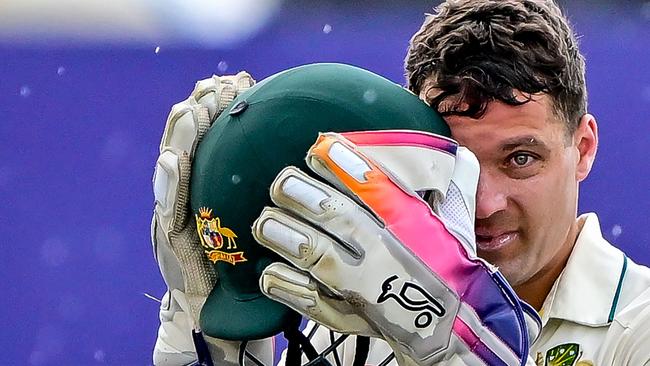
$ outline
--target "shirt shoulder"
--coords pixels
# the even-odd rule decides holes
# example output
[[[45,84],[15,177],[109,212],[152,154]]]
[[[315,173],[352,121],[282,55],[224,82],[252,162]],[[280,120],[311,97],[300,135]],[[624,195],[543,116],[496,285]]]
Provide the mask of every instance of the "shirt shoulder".
[[[613,320],[617,321],[623,324],[631,320],[634,316],[634,314],[644,309],[644,307],[650,306],[650,268],[635,263],[630,259],[626,257],[622,271],[620,289],[615,295],[613,306]]]
[[[650,365],[650,288],[646,288],[631,301],[618,311],[608,330],[603,345],[599,364],[617,366],[625,366]]]

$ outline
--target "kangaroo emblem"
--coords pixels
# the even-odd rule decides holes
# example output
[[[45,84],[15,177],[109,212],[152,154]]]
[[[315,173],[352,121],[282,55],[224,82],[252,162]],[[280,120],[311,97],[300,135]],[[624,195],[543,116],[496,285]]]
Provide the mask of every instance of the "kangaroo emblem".
[[[393,275],[385,280],[382,285],[382,291],[377,300],[378,303],[382,303],[390,298],[394,299],[401,307],[407,310],[415,312],[419,312],[414,321],[414,325],[418,328],[427,328],[431,323],[434,315],[441,317],[445,315],[446,311],[442,304],[432,296],[424,289],[415,283],[407,281],[404,281],[398,293],[392,282],[398,279],[398,275]]]

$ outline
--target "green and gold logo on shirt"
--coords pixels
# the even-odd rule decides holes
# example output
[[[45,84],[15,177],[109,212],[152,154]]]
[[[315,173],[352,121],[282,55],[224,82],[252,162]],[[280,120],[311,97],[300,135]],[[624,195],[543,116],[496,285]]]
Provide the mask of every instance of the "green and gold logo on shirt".
[[[580,350],[580,346],[576,343],[568,343],[559,345],[550,349],[546,352],[545,361],[545,366],[574,366],[576,361],[580,358],[581,354]]]
[[[536,358],[535,362],[537,366],[594,366],[593,362],[588,360],[580,360],[582,352],[578,343],[567,343],[559,345],[548,350],[544,358],[542,358],[542,353],[538,352]]]

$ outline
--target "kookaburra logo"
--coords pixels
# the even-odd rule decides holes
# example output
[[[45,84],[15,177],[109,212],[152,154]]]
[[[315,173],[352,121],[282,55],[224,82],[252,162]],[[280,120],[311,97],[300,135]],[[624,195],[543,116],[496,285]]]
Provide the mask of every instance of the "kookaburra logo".
[[[398,279],[398,275],[393,275],[385,280],[382,285],[382,291],[376,302],[381,303],[392,297],[403,309],[415,312],[420,312],[414,320],[414,325],[418,328],[425,328],[429,326],[433,319],[433,315],[440,317],[444,316],[446,312],[441,303],[434,298],[424,289],[413,282],[403,281],[401,288],[394,288],[393,281]]]

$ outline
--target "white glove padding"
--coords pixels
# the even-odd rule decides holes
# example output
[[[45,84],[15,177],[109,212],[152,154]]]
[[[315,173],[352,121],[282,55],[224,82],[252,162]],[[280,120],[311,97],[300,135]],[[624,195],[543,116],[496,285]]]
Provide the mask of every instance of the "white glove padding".
[[[160,147],[160,155],[157,161],[153,182],[155,199],[155,206],[151,229],[154,252],[162,274],[169,290],[163,299],[160,310],[160,326],[153,356],[155,365],[185,365],[195,361],[197,356],[192,339],[192,330],[199,331],[198,320],[202,306],[217,280],[216,272],[204,254],[194,221],[189,212],[189,184],[192,160],[197,146],[212,123],[237,95],[253,86],[255,82],[247,72],[241,72],[233,76],[215,76],[198,82],[188,99],[173,106],[167,120]],[[213,360],[219,364],[240,365],[240,342],[228,342],[204,337]],[[246,347],[267,365],[273,358],[272,340],[252,342]]]
[[[267,267],[261,279],[261,287],[264,293],[329,328],[342,332],[383,338],[392,346],[400,365],[428,365],[459,358],[467,365],[519,365],[525,363],[528,350],[528,337],[524,316],[516,296],[495,269],[474,256],[473,202],[478,176],[478,162],[468,150],[458,149],[455,170],[464,174],[453,178],[443,204],[434,206],[435,212],[392,171],[388,171],[362,153],[342,135],[328,133],[321,136],[308,153],[307,164],[315,172],[337,188],[321,183],[295,168],[289,167],[280,173],[271,187],[271,199],[280,208],[266,208],[253,226],[256,241],[280,254],[299,269],[278,262]],[[429,147],[450,142],[429,134]]]

